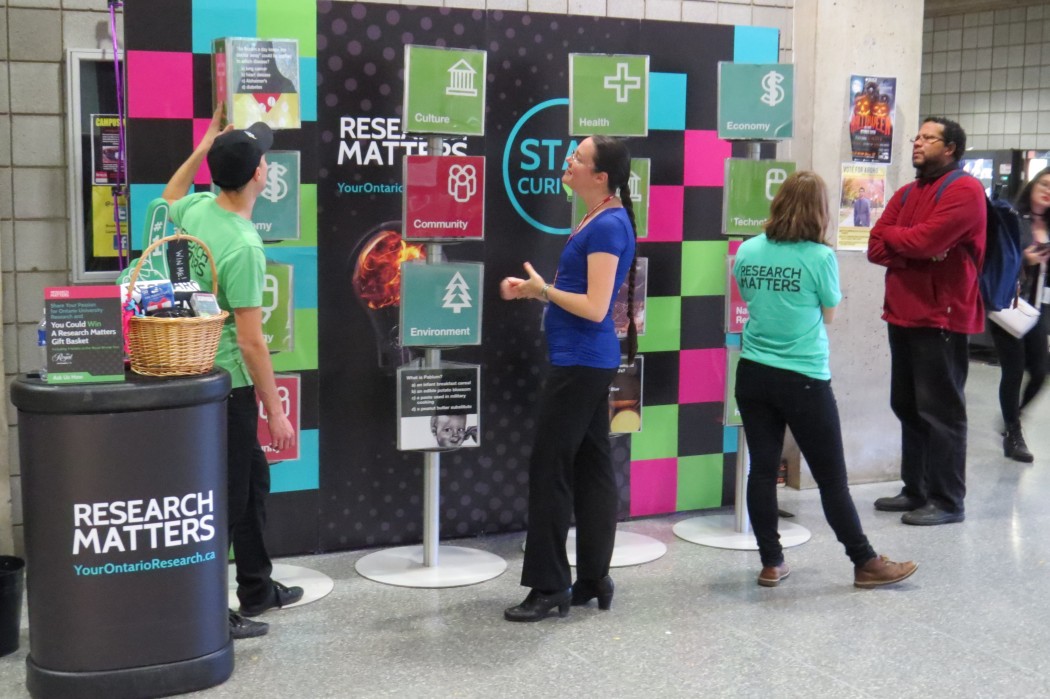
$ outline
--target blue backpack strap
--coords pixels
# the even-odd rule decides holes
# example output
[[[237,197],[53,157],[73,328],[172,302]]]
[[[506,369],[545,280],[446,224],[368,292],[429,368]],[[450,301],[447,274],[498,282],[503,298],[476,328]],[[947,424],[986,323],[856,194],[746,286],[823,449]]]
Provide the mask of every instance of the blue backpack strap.
[[[939,199],[944,190],[952,183],[961,177],[970,175],[966,171],[961,168],[955,170],[947,176],[939,187],[935,195],[935,201],[939,201]]]
[[[906,202],[908,195],[915,185],[914,181],[905,186],[905,187],[902,191],[901,207],[903,207]]]

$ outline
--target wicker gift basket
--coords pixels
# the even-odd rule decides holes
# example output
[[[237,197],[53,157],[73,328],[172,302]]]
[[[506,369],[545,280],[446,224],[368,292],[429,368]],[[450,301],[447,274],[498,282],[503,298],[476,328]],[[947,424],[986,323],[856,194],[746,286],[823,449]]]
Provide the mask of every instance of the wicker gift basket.
[[[222,329],[230,313],[224,310],[217,315],[204,317],[168,318],[145,316],[134,316],[128,319],[127,336],[131,368],[136,373],[149,376],[177,376],[202,374],[212,370]],[[209,248],[203,241],[193,236],[179,233],[155,241],[142,253],[129,279],[129,295],[134,288],[143,263],[156,248],[171,241],[186,240],[194,242],[201,247],[209,260],[212,276],[212,294],[218,293],[218,279],[215,261]]]

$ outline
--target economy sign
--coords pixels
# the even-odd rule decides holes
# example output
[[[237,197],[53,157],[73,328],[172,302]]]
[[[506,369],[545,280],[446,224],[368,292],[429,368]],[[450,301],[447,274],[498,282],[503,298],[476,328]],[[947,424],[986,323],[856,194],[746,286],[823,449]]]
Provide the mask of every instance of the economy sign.
[[[403,239],[410,241],[438,241],[454,239],[483,240],[484,224],[484,202],[485,158],[481,156],[433,156],[411,155],[404,158]]]
[[[486,51],[405,45],[404,113],[405,132],[475,136],[484,136]]]
[[[793,134],[794,64],[740,64],[728,62],[719,62],[718,93],[718,138],[729,140],[778,140],[791,138]]]
[[[481,320],[483,264],[476,263],[429,264],[421,262],[401,264],[400,340],[403,347],[440,347],[481,345],[480,324]]]

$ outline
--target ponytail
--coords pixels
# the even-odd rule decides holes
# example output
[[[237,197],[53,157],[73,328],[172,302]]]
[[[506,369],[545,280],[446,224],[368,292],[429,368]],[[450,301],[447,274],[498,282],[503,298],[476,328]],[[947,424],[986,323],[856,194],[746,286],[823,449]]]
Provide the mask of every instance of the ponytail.
[[[630,266],[627,283],[627,317],[628,321],[626,342],[627,346],[627,365],[631,365],[637,353],[638,344],[634,310],[634,301],[637,260],[637,253],[635,253]],[[637,231],[636,220],[628,182],[624,180],[619,189],[619,195],[623,206],[630,222],[635,239],[637,242]]]

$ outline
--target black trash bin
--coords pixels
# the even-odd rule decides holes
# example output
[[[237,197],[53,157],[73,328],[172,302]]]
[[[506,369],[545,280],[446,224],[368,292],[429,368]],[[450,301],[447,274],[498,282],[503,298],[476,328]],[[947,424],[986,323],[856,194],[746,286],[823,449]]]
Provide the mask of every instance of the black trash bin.
[[[12,556],[0,556],[0,656],[7,655],[17,650],[19,646],[19,641],[24,581],[24,561],[20,558]]]
[[[227,616],[226,405],[231,380],[224,370],[199,376],[158,379],[129,374],[125,383],[49,385],[35,378],[21,377],[12,384],[11,398],[18,411],[30,638],[26,685],[32,697],[153,697],[193,691],[220,684],[232,674],[234,659]]]

